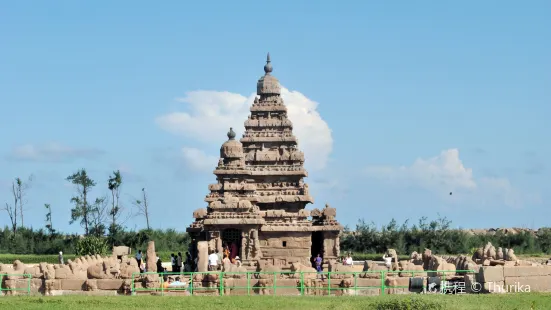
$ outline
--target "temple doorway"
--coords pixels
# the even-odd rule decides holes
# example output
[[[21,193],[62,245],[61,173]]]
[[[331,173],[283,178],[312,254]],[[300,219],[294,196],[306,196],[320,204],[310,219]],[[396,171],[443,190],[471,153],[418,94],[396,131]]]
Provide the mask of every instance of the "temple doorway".
[[[313,258],[318,256],[316,255],[320,254],[323,258],[324,255],[323,250],[324,239],[322,231],[314,231],[313,233],[312,231],[311,244],[311,259],[312,265],[315,269],[315,264]]]
[[[232,259],[239,255],[241,244],[241,231],[237,229],[233,228],[229,228],[222,231],[222,244],[224,248],[224,253],[229,254],[229,258]]]

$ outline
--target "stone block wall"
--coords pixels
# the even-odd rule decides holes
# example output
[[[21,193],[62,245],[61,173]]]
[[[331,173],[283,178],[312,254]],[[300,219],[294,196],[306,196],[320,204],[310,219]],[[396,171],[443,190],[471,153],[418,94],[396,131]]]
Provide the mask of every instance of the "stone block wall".
[[[485,266],[481,268],[475,279],[479,284],[483,293],[512,293],[516,292],[520,293],[527,292],[551,292],[551,266],[545,265],[540,266]]]
[[[290,264],[288,263],[298,261],[307,266],[310,266],[311,246],[311,232],[261,232],[259,234],[262,256],[266,261],[282,268],[289,268]]]

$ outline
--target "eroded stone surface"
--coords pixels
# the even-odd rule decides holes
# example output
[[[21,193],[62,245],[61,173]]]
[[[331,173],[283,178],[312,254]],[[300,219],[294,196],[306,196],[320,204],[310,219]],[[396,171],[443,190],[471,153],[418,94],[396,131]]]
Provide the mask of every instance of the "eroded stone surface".
[[[305,210],[306,205],[314,201],[304,180],[308,173],[304,168],[305,155],[298,147],[298,142],[293,133],[293,125],[287,116],[287,109],[280,95],[280,87],[277,78],[271,75],[273,69],[269,59],[265,68],[265,74],[257,83],[257,95],[250,109],[251,113],[245,123],[245,131],[240,141],[235,140],[236,134],[231,127],[227,139],[220,149],[220,159],[213,173],[217,176],[217,182],[208,186],[210,192],[205,199],[208,204],[207,209],[197,209],[193,214],[195,220],[187,230],[196,241],[207,241],[209,250],[223,251],[224,243],[231,242],[237,244],[238,252],[233,254],[231,258],[239,256],[245,265],[252,266],[255,260],[260,259],[280,267],[289,268],[289,263],[295,261],[310,266],[312,253],[321,254],[326,261],[340,256],[339,237],[342,227],[336,220],[336,209],[326,205],[324,209]]]

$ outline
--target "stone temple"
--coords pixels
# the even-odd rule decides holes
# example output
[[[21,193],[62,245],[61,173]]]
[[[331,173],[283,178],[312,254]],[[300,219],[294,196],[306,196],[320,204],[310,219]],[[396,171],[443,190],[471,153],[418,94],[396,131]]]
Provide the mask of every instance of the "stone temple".
[[[195,252],[199,247],[199,252],[191,255],[205,256],[206,248],[223,252],[223,245],[234,244],[234,256],[238,255],[245,266],[254,266],[253,261],[263,260],[281,268],[288,268],[291,262],[299,262],[307,266],[311,265],[311,257],[321,254],[325,261],[339,257],[339,236],[343,228],[336,220],[336,209],[326,206],[322,209],[307,210],[305,205],[315,202],[304,179],[308,174],[304,167],[305,155],[298,149],[298,140],[293,133],[293,124],[287,117],[287,109],[282,98],[278,79],[271,74],[273,68],[268,54],[263,76],[257,81],[257,95],[250,109],[251,113],[245,123],[245,131],[240,141],[235,139],[236,134],[231,127],[227,134],[228,140],[220,147],[220,159],[213,173],[217,176],[215,184],[209,185],[209,193],[204,200],[208,203],[207,209],[199,209],[194,212],[195,221],[186,229],[193,241],[191,247]]]

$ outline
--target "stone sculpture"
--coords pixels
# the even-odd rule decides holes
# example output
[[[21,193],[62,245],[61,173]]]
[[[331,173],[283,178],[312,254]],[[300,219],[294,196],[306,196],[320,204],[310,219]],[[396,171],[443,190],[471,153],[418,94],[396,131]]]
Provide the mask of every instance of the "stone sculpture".
[[[515,254],[514,255],[514,250],[512,249],[508,249],[507,256],[507,260],[510,261],[516,261],[518,260]]]

